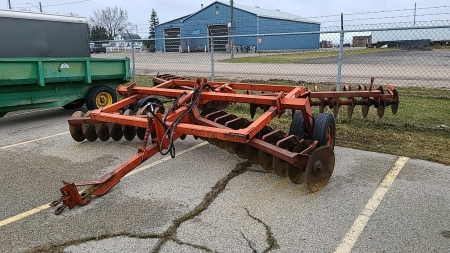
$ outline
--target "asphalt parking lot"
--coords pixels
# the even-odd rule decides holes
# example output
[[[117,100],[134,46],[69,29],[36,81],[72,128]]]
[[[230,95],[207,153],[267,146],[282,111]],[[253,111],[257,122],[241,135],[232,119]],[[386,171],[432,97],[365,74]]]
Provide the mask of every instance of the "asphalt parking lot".
[[[176,141],[177,157],[156,155],[138,167],[103,197],[96,198],[88,205],[67,210],[58,216],[53,214],[54,209],[47,204],[58,198],[62,180],[85,181],[97,179],[134,154],[140,145],[140,141],[74,142],[68,132],[67,120],[74,111],[56,108],[52,109],[9,113],[0,120],[0,192],[0,252],[241,252],[448,252],[450,245],[450,167],[430,162],[383,154],[336,147],[336,165],[330,181],[324,189],[316,193],[310,193],[304,185],[294,185],[288,179],[280,177],[206,142],[188,137],[185,141]]]

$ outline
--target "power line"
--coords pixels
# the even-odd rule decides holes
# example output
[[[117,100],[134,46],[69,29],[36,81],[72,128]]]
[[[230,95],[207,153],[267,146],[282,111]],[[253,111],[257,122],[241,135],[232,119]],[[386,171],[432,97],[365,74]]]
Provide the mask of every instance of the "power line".
[[[51,7],[65,5],[73,4],[78,3],[90,1],[91,0],[81,0],[79,1],[78,1],[66,3],[57,4],[49,5],[41,6],[44,7]]]
[[[387,10],[374,11],[366,12],[360,12],[344,14],[344,16],[345,16],[368,14],[386,13],[393,12],[407,11],[418,10],[439,9],[442,8],[449,8],[450,6],[448,5],[444,5],[442,6],[423,7],[419,8],[407,8],[403,9]],[[319,16],[309,17],[305,17],[303,18],[313,19],[318,18],[335,17],[339,17],[340,15],[341,14],[338,14],[334,15],[329,15]]]

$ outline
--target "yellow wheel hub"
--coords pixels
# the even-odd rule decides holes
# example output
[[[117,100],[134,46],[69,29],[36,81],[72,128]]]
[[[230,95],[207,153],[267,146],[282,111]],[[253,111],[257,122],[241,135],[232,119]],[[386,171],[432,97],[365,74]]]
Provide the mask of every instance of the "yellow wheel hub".
[[[100,92],[96,97],[96,104],[98,108],[106,107],[107,106],[112,104],[113,103],[113,99],[111,95],[107,92]]]

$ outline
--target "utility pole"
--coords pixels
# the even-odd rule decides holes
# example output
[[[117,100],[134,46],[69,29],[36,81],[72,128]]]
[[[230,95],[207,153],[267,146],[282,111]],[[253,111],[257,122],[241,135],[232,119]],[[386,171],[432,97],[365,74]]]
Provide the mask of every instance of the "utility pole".
[[[416,6],[417,8],[417,3],[415,3],[414,14],[414,21],[413,26],[415,26],[416,22],[416,8],[417,10]]]
[[[234,57],[234,1],[232,0],[230,0],[230,16],[231,22],[230,32],[231,38],[230,43],[231,59],[235,58]]]
[[[8,0],[8,5],[9,9],[13,9],[11,8],[11,4],[10,0]]]
[[[39,4],[39,6],[41,14],[43,11],[42,10],[42,6],[40,1]]]

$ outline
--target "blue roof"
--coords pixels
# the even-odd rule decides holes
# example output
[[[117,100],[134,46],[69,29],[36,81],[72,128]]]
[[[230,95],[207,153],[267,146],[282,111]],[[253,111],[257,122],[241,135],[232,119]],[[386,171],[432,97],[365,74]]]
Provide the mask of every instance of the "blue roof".
[[[239,9],[246,12],[251,13],[259,17],[263,17],[277,19],[294,21],[308,23],[319,24],[321,23],[310,19],[305,18],[289,13],[278,10],[273,10],[261,8],[257,6],[248,6],[244,5],[234,4],[234,9]],[[230,6],[229,2],[216,1],[202,9],[196,12],[189,15],[183,16],[181,22],[183,22],[196,14],[200,12],[204,9],[216,3],[220,3],[225,5]],[[170,22],[180,19],[180,17],[176,19],[159,24],[159,25]]]

